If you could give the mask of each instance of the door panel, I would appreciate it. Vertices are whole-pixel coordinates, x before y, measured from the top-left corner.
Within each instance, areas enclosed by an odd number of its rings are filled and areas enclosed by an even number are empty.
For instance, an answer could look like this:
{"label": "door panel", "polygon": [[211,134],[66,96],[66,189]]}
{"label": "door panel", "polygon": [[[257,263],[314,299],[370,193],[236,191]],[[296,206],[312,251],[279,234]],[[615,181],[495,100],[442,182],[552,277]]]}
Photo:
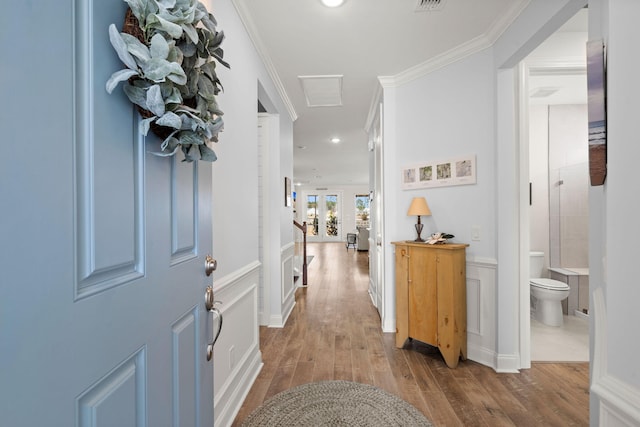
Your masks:
{"label": "door panel", "polygon": [[119,90],[112,98],[99,83],[106,82],[112,70],[117,70],[122,66],[110,45],[100,29],[109,22],[121,22],[126,3],[114,5],[115,2],[89,2],[75,1],[76,13],[73,37],[75,41],[75,73],[74,92],[75,154],[76,161],[77,251],[78,281],[75,298],[83,298],[143,276],[142,208],[144,197],[144,150],[143,144],[137,133],[137,115],[123,93]]}
{"label": "door panel", "polygon": [[[122,66],[108,40],[108,24],[122,25],[126,4],[120,0],[76,1],[65,4],[17,2],[11,14],[0,17],[1,35],[25,33],[16,17],[29,17],[29,35],[0,45],[0,56],[12,59],[2,64],[2,91],[16,99],[9,114],[0,115],[0,124],[6,133],[7,151],[0,159],[0,198],[6,206],[0,220],[0,408],[3,425],[19,426],[46,425],[82,426],[213,425],[213,364],[206,361],[207,338],[211,333],[204,305],[204,291],[210,280],[204,272],[204,258],[211,250],[211,164],[182,163],[179,158],[160,158],[149,153],[160,149],[157,137],[141,138],[138,132],[139,116],[119,88],[111,96],[104,91],[107,78]],[[55,34],[55,49],[42,49],[42,41],[50,39]],[[44,112],[36,116],[23,113],[40,107]],[[42,52],[35,56],[24,52]]]}
{"label": "door panel", "polygon": [[196,254],[197,226],[198,194],[198,187],[197,164],[180,162],[174,157],[171,164],[171,252],[172,257],[171,261],[172,265],[194,258]]}
{"label": "door panel", "polygon": [[142,426],[146,425],[146,413],[145,409],[146,389],[144,384],[146,379],[145,352],[142,348],[94,384],[77,399],[78,427]]}

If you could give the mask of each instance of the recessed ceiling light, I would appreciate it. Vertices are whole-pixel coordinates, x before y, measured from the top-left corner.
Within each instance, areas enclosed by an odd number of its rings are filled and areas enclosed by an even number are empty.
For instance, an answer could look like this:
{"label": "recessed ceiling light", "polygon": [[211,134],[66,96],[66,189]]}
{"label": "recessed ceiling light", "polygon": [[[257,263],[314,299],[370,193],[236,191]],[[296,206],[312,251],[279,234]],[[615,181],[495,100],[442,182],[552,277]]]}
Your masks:
{"label": "recessed ceiling light", "polygon": [[337,137],[332,137],[330,141],[335,144],[339,143],[340,141],[341,143],[341,139]]}
{"label": "recessed ceiling light", "polygon": [[321,0],[324,5],[328,7],[337,7],[343,4],[344,2],[344,0]]}

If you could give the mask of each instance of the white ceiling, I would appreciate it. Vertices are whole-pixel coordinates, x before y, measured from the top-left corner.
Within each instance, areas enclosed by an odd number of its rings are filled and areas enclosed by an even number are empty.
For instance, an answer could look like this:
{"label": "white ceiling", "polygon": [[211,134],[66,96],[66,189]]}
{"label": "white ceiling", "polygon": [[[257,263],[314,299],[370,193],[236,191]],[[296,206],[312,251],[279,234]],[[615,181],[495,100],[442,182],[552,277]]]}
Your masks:
{"label": "white ceiling", "polygon": [[525,60],[533,69],[529,78],[529,94],[532,95],[540,91],[550,91],[555,90],[551,95],[544,97],[531,97],[529,101],[533,104],[587,104],[586,55],[586,49],[588,22],[588,14],[587,9],[583,9],[571,19],[530,54]]}
{"label": "white ceiling", "polygon": [[[447,0],[441,10],[433,12],[415,11],[420,0],[347,0],[338,8],[326,8],[317,0],[233,0],[238,11],[268,69],[280,89],[290,116],[294,119],[294,182],[321,187],[344,184],[367,184],[369,175],[368,170],[367,136],[364,129],[379,76],[394,76],[473,43],[484,42],[492,43],[530,0]],[[324,76],[342,76],[342,105],[329,107],[308,107],[299,76]],[[331,137],[339,137],[342,142],[335,144],[330,142]]]}

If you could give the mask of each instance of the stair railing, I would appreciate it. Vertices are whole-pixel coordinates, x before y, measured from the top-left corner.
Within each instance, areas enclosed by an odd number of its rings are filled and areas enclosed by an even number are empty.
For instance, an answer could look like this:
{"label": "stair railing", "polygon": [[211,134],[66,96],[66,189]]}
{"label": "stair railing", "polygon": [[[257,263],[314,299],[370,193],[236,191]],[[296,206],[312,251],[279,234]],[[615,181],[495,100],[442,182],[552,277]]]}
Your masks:
{"label": "stair railing", "polygon": [[306,220],[301,224],[294,220],[293,221],[294,226],[301,230],[303,234],[303,246],[302,269],[302,282],[303,286],[307,286],[307,244],[306,240],[307,232],[307,225]]}

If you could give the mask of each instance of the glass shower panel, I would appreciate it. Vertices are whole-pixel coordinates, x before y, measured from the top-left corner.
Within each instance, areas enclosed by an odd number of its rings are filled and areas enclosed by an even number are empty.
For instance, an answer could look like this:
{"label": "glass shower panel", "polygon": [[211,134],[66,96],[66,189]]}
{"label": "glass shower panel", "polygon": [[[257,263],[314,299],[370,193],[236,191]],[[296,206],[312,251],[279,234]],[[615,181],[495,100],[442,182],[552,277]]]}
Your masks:
{"label": "glass shower panel", "polygon": [[588,237],[589,233],[588,226],[589,221],[588,202],[589,175],[587,162],[563,167],[560,172],[563,184],[560,188],[560,209],[561,213],[560,232],[560,261],[563,266],[579,268],[588,268]]}
{"label": "glass shower panel", "polygon": [[588,224],[589,220],[588,205],[588,196],[589,180],[587,163],[574,164],[549,171],[549,200],[550,252],[549,261],[551,267],[561,267],[588,268]]}

